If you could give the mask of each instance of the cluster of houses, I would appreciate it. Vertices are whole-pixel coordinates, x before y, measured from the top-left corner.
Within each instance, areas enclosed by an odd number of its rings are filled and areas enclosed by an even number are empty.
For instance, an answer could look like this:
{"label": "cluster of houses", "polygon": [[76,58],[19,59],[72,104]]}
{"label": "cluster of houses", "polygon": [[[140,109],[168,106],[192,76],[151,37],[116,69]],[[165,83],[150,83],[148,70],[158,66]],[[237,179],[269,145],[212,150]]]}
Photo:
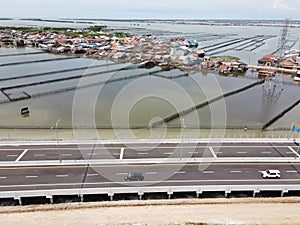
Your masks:
{"label": "cluster of houses", "polygon": [[271,54],[268,54],[264,56],[260,59],[258,61],[258,65],[261,66],[280,67],[280,68],[289,69],[300,70],[300,50],[295,49],[291,49],[291,50],[286,51],[283,57],[280,57],[280,58],[275,55]]}
{"label": "cluster of houses", "polygon": [[259,74],[262,75],[271,75],[275,73],[276,71],[280,70],[284,72],[298,74],[299,76],[300,72],[300,50],[296,49],[292,49],[287,51],[286,51],[282,57],[278,57],[278,56],[272,54],[268,54],[264,56],[260,59],[258,61],[258,66],[269,67],[264,69],[259,70]]}
{"label": "cluster of houses", "polygon": [[[100,31],[96,32],[88,30],[73,30],[51,31],[31,31],[6,29],[0,31],[0,42],[5,45],[25,46],[28,45],[42,49],[42,50],[54,53],[66,53],[87,55],[102,59],[109,59],[117,61],[137,63],[145,65],[160,66],[164,69],[168,69],[174,67],[184,70],[196,70],[207,69],[216,70],[223,74],[229,74],[235,72],[244,72],[248,69],[248,65],[238,61],[228,61],[221,57],[212,59],[205,56],[205,52],[199,48],[199,43],[195,40],[188,40],[184,38],[173,38],[169,41],[164,41],[150,35],[134,35],[106,32]],[[272,54],[267,54],[258,60],[258,67],[269,67],[267,68],[259,69],[259,75],[266,76],[272,76],[279,68],[286,71],[300,71],[300,50],[293,49],[285,52],[284,56],[280,58]],[[300,81],[300,72],[298,72],[299,78]],[[299,79],[297,75],[295,79]]]}
{"label": "cluster of houses", "polygon": [[[5,29],[7,30],[0,30],[0,41],[9,41],[9,43],[13,43],[17,46],[21,46],[30,45],[52,53],[62,53],[83,54],[103,59],[107,59],[137,63],[152,62],[153,65],[157,65],[166,68],[175,67],[181,69],[218,69],[223,63],[223,59],[212,60],[205,56],[205,52],[199,48],[199,43],[195,40],[187,40],[183,38],[174,38],[169,41],[164,41],[150,35],[121,35],[117,33],[112,33],[100,31],[94,32],[87,30],[42,31],[26,31]],[[227,67],[234,68],[238,65],[231,66],[224,62]]]}

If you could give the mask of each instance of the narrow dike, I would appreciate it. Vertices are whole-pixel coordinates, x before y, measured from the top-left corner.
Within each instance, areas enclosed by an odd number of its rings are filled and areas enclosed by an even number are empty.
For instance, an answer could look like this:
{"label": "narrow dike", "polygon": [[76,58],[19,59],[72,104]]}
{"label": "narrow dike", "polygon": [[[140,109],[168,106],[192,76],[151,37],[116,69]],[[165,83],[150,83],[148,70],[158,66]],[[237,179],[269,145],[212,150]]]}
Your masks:
{"label": "narrow dike", "polygon": [[36,60],[32,61],[16,62],[10,63],[0,64],[0,67],[11,66],[26,64],[39,63],[43,62],[58,61],[65,60],[69,60],[74,59],[79,57],[73,56],[68,56],[70,57],[58,58],[50,59]]}
{"label": "narrow dike", "polygon": [[73,91],[77,90],[82,89],[93,87],[99,85],[111,83],[120,81],[132,79],[145,76],[151,75],[158,72],[162,72],[160,71],[154,71],[152,72],[146,73],[142,73],[125,77],[121,78],[112,79],[110,80],[97,82],[95,83],[82,86],[76,86],[67,88],[59,89],[47,92],[39,93],[32,95],[31,98],[35,98],[45,96],[56,94],[64,93],[69,91]]}
{"label": "narrow dike", "polygon": [[98,65],[90,66],[75,68],[60,70],[46,72],[42,73],[32,74],[24,75],[13,77],[4,78],[0,79],[0,83],[2,81],[16,80],[19,79],[35,77],[45,76],[47,75],[58,74],[62,73],[71,72],[82,70],[92,69],[93,68],[98,68],[113,65],[118,65],[122,63],[107,63],[109,64]]}
{"label": "narrow dike", "polygon": [[[139,74],[126,76],[121,78],[111,79],[106,81],[102,81],[91,84],[90,84],[83,86],[74,86],[66,88],[58,89],[46,92],[39,93],[28,96],[27,97],[26,99],[33,98],[37,98],[45,96],[64,93],[69,91],[73,91],[86,88],[93,87],[98,85],[111,83],[126,80],[132,79],[145,76],[152,75],[156,73],[160,72],[163,70],[158,70],[156,71],[148,72],[144,72]],[[71,79],[66,79],[60,80],[62,79],[57,79],[55,80],[40,82],[34,84],[30,84],[31,87],[32,86],[47,83],[57,82],[66,80],[70,80]],[[26,100],[22,98],[18,98],[14,99],[13,98],[9,98],[9,100],[5,100],[0,102],[0,104],[6,104],[10,102],[24,100]],[[101,74],[110,73],[111,72],[124,70],[128,69],[127,67],[125,68],[109,71],[101,72]],[[6,88],[6,90],[8,89],[20,88],[20,86],[24,87],[29,86],[29,84],[25,85],[15,86],[10,88]],[[84,75],[85,77],[90,76],[95,76],[100,74],[100,72],[96,73]],[[77,79],[82,77],[82,75],[78,76],[76,76],[77,78],[73,77],[72,79]],[[7,96],[8,95],[4,92],[5,90],[1,89],[2,93]],[[26,95],[28,95],[27,92]]]}
{"label": "narrow dike", "polygon": [[219,100],[239,93],[249,89],[256,86],[264,83],[264,80],[260,80],[260,81],[255,82],[246,86],[230,92],[224,94],[216,97],[212,99],[199,104],[182,111],[174,114],[161,120],[154,123],[152,123],[151,127],[156,127],[168,122],[169,122],[180,117],[189,113],[195,110],[202,108]]}
{"label": "narrow dike", "polygon": [[46,52],[30,52],[28,53],[18,53],[10,54],[0,55],[0,57],[6,57],[19,56],[32,55],[45,54],[49,54]]}
{"label": "narrow dike", "polygon": [[126,68],[117,69],[106,71],[96,72],[94,73],[84,74],[73,76],[61,78],[49,80],[47,80],[35,82],[24,84],[10,86],[1,88],[0,90],[4,91],[13,89],[17,89],[21,88],[34,86],[38,85],[54,83],[64,81],[79,79],[85,77],[89,77],[94,76],[101,75],[114,72],[118,72],[123,70],[127,70],[130,69],[126,67]]}
{"label": "narrow dike", "polygon": [[285,115],[287,113],[295,107],[300,103],[300,99],[297,100],[297,101],[290,106],[285,109],[279,113],[269,120],[263,125],[262,130],[265,130],[266,129],[279,119]]}

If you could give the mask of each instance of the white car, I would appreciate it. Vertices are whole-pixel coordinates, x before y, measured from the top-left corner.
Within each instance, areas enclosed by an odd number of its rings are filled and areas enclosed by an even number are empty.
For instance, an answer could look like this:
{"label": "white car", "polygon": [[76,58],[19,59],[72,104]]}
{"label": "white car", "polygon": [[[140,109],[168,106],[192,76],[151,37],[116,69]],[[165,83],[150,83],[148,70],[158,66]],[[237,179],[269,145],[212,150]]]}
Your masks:
{"label": "white car", "polygon": [[264,171],[261,171],[261,176],[266,179],[267,178],[280,178],[280,171],[278,170],[268,170]]}

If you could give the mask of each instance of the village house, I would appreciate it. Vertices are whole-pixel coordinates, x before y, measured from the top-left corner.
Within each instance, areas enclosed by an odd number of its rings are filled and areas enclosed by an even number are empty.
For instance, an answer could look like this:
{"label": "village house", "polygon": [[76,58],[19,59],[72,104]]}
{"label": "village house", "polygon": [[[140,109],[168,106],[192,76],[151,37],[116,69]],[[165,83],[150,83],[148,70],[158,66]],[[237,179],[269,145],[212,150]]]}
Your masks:
{"label": "village house", "polygon": [[277,56],[276,56],[272,54],[268,54],[264,56],[258,60],[258,66],[273,66],[277,63],[278,59]]}
{"label": "village house", "polygon": [[[115,60],[127,61],[133,63],[150,62],[156,65],[162,65],[175,66],[185,68],[193,68],[198,65],[199,69],[203,60],[204,52],[194,46],[195,41],[189,42],[184,38],[176,38],[171,41],[165,41],[150,35],[123,35],[104,32],[92,32],[88,30],[68,30],[66,31],[36,31],[32,32],[14,31],[0,31],[0,36],[4,41],[7,39],[20,40],[24,40],[24,45],[27,44],[40,48],[45,51],[56,53],[62,53],[83,54],[96,57],[97,58],[109,58]],[[207,67],[213,68],[220,65],[211,60],[205,62]],[[10,38],[12,34],[14,38]],[[188,46],[193,45],[192,48]]]}

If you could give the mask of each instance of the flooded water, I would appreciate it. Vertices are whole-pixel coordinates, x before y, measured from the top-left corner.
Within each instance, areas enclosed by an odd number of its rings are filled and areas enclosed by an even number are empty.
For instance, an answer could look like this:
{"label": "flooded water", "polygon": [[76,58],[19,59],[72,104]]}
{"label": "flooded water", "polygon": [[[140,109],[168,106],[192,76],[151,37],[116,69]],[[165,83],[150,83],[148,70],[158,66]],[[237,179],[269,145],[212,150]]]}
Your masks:
{"label": "flooded water", "polygon": [[[159,121],[175,116],[165,124],[157,126],[161,129],[165,126],[172,128],[199,128],[203,129],[218,128],[245,128],[260,129],[272,118],[298,100],[300,88],[289,76],[279,79],[276,85],[259,84],[224,98],[222,96],[258,81],[257,75],[248,71],[245,75],[231,76],[221,76],[215,72],[193,72],[186,74],[178,70],[160,71],[161,68],[141,69],[131,64],[114,63],[110,61],[102,61],[89,58],[72,58],[68,56],[48,54],[32,48],[0,48],[0,128],[44,128],[48,129],[60,119],[59,128],[140,128],[151,127]],[[132,23],[117,23],[110,22],[111,28],[152,33],[162,38],[179,36],[196,38],[202,47],[220,43],[237,37],[242,38],[258,35],[270,36],[262,46],[252,51],[248,50],[224,49],[222,55],[231,55],[240,57],[246,63],[256,64],[258,58],[275,50],[277,46],[278,36],[281,28],[269,27],[217,27],[186,25],[148,24],[140,24],[139,29],[134,28]],[[300,110],[299,105],[271,125],[270,129],[289,129],[292,122],[297,122]],[[289,39],[289,44],[295,44],[300,32],[299,30],[291,29]],[[23,107],[28,107],[30,112],[28,117],[23,117],[20,112]],[[42,54],[21,55],[38,51]],[[11,65],[18,62],[28,62],[23,64]],[[36,62],[39,60],[50,60],[46,62]],[[169,79],[173,74],[175,79]],[[212,103],[204,104],[214,99]],[[181,117],[176,116],[179,112]]]}

